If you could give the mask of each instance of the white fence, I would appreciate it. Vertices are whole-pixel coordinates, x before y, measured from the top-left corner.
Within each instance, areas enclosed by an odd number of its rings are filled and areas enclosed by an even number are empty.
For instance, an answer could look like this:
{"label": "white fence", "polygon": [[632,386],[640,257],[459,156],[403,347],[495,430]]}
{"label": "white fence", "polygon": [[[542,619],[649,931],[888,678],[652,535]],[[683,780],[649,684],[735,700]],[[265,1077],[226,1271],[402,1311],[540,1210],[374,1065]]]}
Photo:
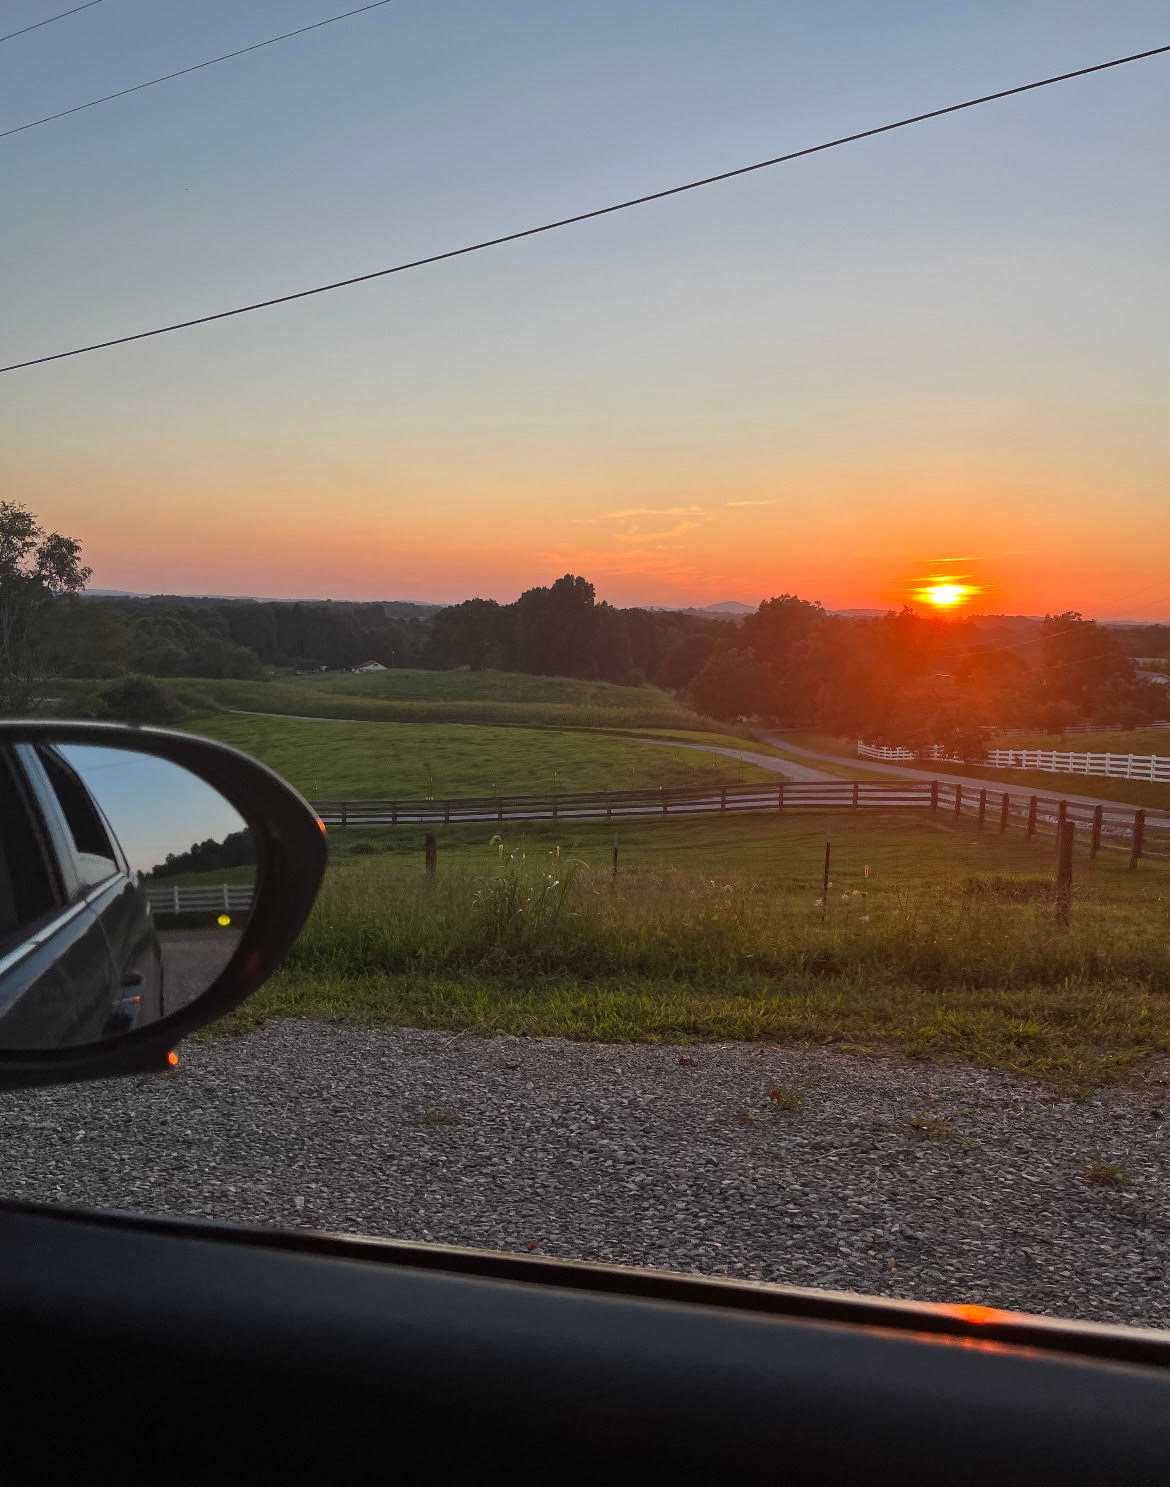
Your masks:
{"label": "white fence", "polygon": [[933,745],[920,751],[910,750],[900,746],[895,747],[866,744],[858,739],[857,744],[858,757],[895,762],[912,762],[917,759],[940,760],[949,760],[953,762],[963,762],[959,756],[948,754],[942,745]]}
{"label": "white fence", "polygon": [[1030,750],[990,749],[982,762],[988,768],[1025,769],[1170,783],[1170,756]]}
{"label": "white fence", "polygon": [[152,911],[167,913],[201,913],[242,912],[251,909],[253,897],[253,886],[248,884],[224,884],[216,885],[181,885],[151,886],[145,890]]}

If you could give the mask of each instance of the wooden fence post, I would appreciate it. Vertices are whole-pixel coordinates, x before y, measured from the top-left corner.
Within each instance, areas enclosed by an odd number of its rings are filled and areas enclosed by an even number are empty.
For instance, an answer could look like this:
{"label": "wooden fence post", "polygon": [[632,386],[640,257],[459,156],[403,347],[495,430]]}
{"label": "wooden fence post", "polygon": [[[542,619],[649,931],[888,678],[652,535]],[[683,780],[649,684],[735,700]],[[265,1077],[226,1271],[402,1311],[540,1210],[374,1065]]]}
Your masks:
{"label": "wooden fence post", "polygon": [[662,810],[664,815],[668,814],[669,802],[669,794],[664,789],[663,793]]}
{"label": "wooden fence post", "polygon": [[347,824],[347,811],[348,801],[341,801],[341,818],[340,825],[344,828]]}
{"label": "wooden fence post", "polygon": [[501,824],[503,821],[503,803],[502,798],[497,798],[497,821]]}
{"label": "wooden fence post", "polygon": [[932,810],[937,810],[939,803],[939,781],[936,779],[931,781],[930,786],[930,806]]}
{"label": "wooden fence post", "polygon": [[1058,818],[1057,825],[1058,853],[1060,849],[1059,845],[1068,814],[1068,802],[1062,799],[1058,803]]}
{"label": "wooden fence post", "polygon": [[987,802],[987,792],[985,788],[979,790],[978,813],[978,827],[981,831],[984,826],[985,822]]}
{"label": "wooden fence post", "polygon": [[784,807],[784,783],[780,782],[777,788],[777,809],[781,811]]}
{"label": "wooden fence post", "polygon": [[720,805],[720,811],[725,813],[727,806],[727,791],[726,787],[721,788]]}
{"label": "wooden fence post", "polygon": [[859,784],[854,781],[852,789],[852,807],[857,808],[859,805]]}
{"label": "wooden fence post", "polygon": [[1007,792],[1003,792],[1000,807],[1000,824],[999,828],[1001,832],[1006,832],[1008,826],[1010,809],[1010,797]]}
{"label": "wooden fence post", "polygon": [[1093,813],[1089,855],[1091,860],[1095,859],[1099,851],[1101,839],[1103,818],[1103,807],[1098,804]]}
{"label": "wooden fence post", "polygon": [[830,875],[831,851],[831,843],[826,840],[823,871],[822,919],[826,918],[828,910],[828,899]]}
{"label": "wooden fence post", "polygon": [[963,788],[961,784],[956,784],[954,788],[954,814],[957,820],[961,816],[963,795]]}
{"label": "wooden fence post", "polygon": [[1026,833],[1026,837],[1029,839],[1034,836],[1037,828],[1037,808],[1038,800],[1037,796],[1032,795],[1029,799]]}
{"label": "wooden fence post", "polygon": [[394,800],[391,804],[391,825],[397,825],[398,821],[398,802]]}
{"label": "wooden fence post", "polygon": [[1068,927],[1071,908],[1073,871],[1073,849],[1076,829],[1074,821],[1065,820],[1060,823],[1058,838],[1058,857],[1056,877],[1056,919],[1059,926]]}
{"label": "wooden fence post", "polygon": [[619,837],[616,832],[613,837],[612,850],[612,876],[615,881],[617,877],[619,865]]}
{"label": "wooden fence post", "polygon": [[424,849],[426,874],[431,877],[435,877],[437,860],[437,846],[436,839],[433,833],[427,832],[425,836]]}
{"label": "wooden fence post", "polygon": [[1144,809],[1137,809],[1134,815],[1131,851],[1128,867],[1131,871],[1136,868],[1143,852],[1146,813]]}

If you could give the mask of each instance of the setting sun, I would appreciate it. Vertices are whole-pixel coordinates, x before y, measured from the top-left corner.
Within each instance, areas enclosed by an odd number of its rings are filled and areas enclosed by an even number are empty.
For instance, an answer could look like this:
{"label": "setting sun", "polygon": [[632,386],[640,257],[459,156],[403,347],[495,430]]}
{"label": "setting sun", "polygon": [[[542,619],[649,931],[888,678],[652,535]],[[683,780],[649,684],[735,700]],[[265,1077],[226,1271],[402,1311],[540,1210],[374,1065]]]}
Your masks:
{"label": "setting sun", "polygon": [[974,596],[981,592],[980,587],[952,579],[941,578],[932,578],[914,590],[914,597],[920,601],[938,609],[954,609],[966,603]]}

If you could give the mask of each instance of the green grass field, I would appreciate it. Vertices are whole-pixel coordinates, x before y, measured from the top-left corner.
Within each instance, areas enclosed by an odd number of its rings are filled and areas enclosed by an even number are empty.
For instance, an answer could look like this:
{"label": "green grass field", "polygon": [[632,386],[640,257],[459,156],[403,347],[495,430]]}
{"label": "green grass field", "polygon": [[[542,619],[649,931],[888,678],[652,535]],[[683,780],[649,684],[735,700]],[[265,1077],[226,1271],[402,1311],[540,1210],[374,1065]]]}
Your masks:
{"label": "green grass field", "polygon": [[[1148,1054],[1170,1051],[1170,870],[1153,864],[1128,874],[1121,859],[1078,860],[1072,926],[1058,930],[1051,899],[1052,842],[986,832],[923,812],[699,818],[621,827],[619,878],[611,876],[612,831],[597,824],[545,823],[518,833],[466,826],[442,832],[437,879],[424,877],[420,831],[334,833],[324,893],[286,969],[224,1027],[239,1029],[281,1015],[604,1040],[810,1040],[861,1049],[899,1048],[917,1057],[968,1060],[1084,1087],[1120,1075]],[[819,903],[825,838],[834,846],[828,903]]]}
{"label": "green grass field", "polygon": [[184,728],[231,744],[264,761],[311,798],[409,798],[489,794],[539,794],[652,786],[682,787],[718,781],[733,782],[775,777],[756,767],[700,751],[647,744],[613,733],[454,724],[325,722],[216,712],[184,719]]}
{"label": "green grass field", "polygon": [[1156,754],[1170,756],[1170,729],[1146,728],[1121,732],[1083,733],[1056,735],[1040,733],[1021,735],[992,735],[987,747],[1005,749],[1035,749],[1098,753],[1131,753],[1137,755]]}
{"label": "green grass field", "polygon": [[666,692],[650,686],[626,687],[604,683],[491,672],[392,671],[367,674],[329,673],[303,677],[287,676],[249,681],[170,678],[164,684],[194,709],[218,708],[369,721],[427,723],[477,723],[550,728],[701,729],[711,724]]}

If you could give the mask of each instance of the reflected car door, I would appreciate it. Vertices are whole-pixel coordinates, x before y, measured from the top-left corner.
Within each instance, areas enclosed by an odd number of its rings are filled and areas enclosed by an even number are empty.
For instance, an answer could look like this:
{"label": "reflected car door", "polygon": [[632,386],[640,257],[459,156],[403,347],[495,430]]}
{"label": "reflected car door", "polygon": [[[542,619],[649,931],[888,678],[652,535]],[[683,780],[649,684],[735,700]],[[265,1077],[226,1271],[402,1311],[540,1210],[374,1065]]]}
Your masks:
{"label": "reflected car door", "polygon": [[96,1036],[112,1036],[163,1016],[161,952],[145,892],[139,884],[109,822],[78,771],[55,748],[38,747],[35,756],[63,822],[80,891],[105,934],[112,970],[106,1020]]}
{"label": "reflected car door", "polygon": [[44,793],[29,751],[20,745],[0,765],[8,770],[4,832],[5,845],[25,871],[31,870],[34,854],[38,871],[47,871],[52,883],[52,906],[23,929],[23,937],[0,955],[0,1047],[45,1048],[80,1044],[98,1038],[109,1017],[113,968],[106,939],[76,873],[71,851],[52,796]]}

